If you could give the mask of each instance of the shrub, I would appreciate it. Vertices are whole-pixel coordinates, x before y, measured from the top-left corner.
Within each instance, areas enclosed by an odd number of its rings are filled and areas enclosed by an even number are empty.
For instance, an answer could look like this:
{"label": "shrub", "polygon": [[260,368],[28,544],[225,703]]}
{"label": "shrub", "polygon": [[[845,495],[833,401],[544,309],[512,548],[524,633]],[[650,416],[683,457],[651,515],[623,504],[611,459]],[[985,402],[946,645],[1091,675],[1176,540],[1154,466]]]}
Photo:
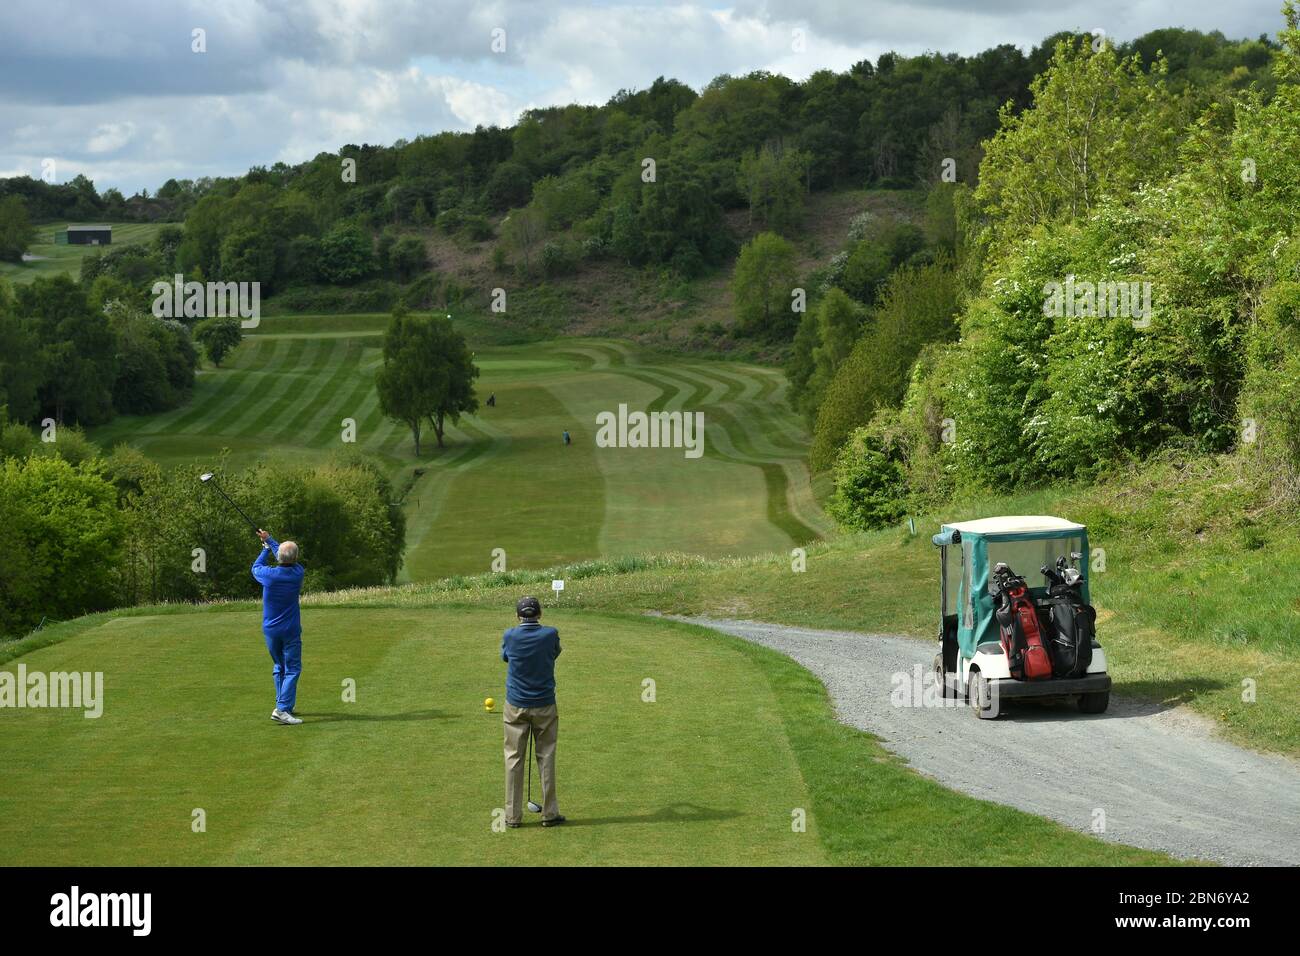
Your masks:
{"label": "shrub", "polygon": [[485,216],[478,214],[470,214],[462,217],[458,231],[473,241],[478,242],[488,241],[494,238],[495,231],[491,223]]}
{"label": "shrub", "polygon": [[541,252],[541,260],[544,273],[547,277],[551,277],[570,273],[574,271],[578,259],[576,248],[570,241],[562,239],[550,239],[543,244]]}
{"label": "shrub", "polygon": [[126,527],[113,486],[103,477],[96,463],[90,462],[79,468],[58,456],[33,456],[22,460],[10,458],[0,464],[0,580],[6,583],[0,591],[0,633],[17,636],[38,624],[42,618],[64,619],[111,607],[115,598],[113,580]]}
{"label": "shrub", "polygon": [[45,457],[57,457],[75,467],[90,462],[99,455],[99,448],[86,437],[84,432],[80,427],[73,425],[57,425],[54,432],[54,440],[49,442],[40,441],[35,444],[35,453]]}
{"label": "shrub", "polygon": [[[223,487],[234,499],[261,503],[257,518],[280,540],[297,540],[315,588],[390,584],[397,572],[406,530],[400,508],[393,503],[391,486],[380,468],[355,452],[309,468],[271,460],[240,473],[228,473],[220,464],[214,469]],[[198,484],[197,468],[160,469],[144,467],[116,455],[108,468],[121,492],[130,535],[117,579],[119,599],[125,603],[204,600],[256,596],[259,591],[249,572],[258,544],[241,518],[214,494],[194,494]],[[193,571],[193,548],[203,548],[203,573]]]}
{"label": "shrub", "polygon": [[458,232],[464,223],[465,215],[460,208],[449,208],[439,213],[435,221],[436,228],[440,231],[449,235]]}
{"label": "shrub", "polygon": [[874,227],[876,217],[871,211],[864,211],[855,215],[850,222],[847,232],[847,238],[855,242],[866,238]]}
{"label": "shrub", "polygon": [[14,458],[21,459],[26,457],[34,451],[38,443],[36,437],[27,425],[17,422],[10,422],[6,420],[0,428],[0,459]]}
{"label": "shrub", "polygon": [[389,312],[398,299],[399,287],[389,280],[372,280],[347,288],[329,286],[292,289],[278,294],[274,301],[277,309],[289,313],[295,312],[333,314],[359,312]]}
{"label": "shrub", "polygon": [[838,452],[832,470],[834,491],[827,505],[828,512],[844,527],[861,530],[880,528],[896,522],[906,513],[905,501],[907,490],[906,476],[900,444],[888,426],[891,413],[885,413],[871,425],[855,429]]}

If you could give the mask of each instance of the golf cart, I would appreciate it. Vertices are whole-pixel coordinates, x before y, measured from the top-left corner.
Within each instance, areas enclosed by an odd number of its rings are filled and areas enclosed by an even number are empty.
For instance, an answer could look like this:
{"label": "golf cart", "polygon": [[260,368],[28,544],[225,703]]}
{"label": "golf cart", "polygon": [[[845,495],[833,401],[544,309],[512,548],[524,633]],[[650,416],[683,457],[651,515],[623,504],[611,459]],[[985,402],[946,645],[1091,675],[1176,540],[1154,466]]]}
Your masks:
{"label": "golf cart", "polygon": [[1089,603],[1087,571],[1088,540],[1085,526],[1051,516],[1008,516],[945,524],[932,541],[940,550],[941,592],[940,647],[934,661],[934,676],[945,697],[965,696],[978,718],[997,718],[1008,700],[1076,697],[1080,713],[1097,714],[1107,710],[1111,685],[1104,652],[1095,639],[1095,613]]}

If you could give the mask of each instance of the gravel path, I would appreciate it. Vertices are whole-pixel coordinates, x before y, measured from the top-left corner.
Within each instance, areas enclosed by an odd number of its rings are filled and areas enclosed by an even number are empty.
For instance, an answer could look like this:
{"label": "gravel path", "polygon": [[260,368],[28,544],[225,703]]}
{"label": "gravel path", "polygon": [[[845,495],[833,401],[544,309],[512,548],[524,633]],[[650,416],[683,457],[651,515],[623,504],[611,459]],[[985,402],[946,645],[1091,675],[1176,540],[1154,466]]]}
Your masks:
{"label": "gravel path", "polygon": [[1109,712],[1098,716],[1081,716],[1072,704],[1015,706],[1001,720],[979,721],[966,707],[896,706],[890,701],[901,674],[918,686],[934,655],[932,644],[907,638],[799,628],[748,621],[679,617],[781,651],[812,672],[827,685],[840,721],[879,736],[886,747],[947,787],[1053,819],[1076,830],[1091,831],[1096,810],[1105,811],[1104,839],[1167,852],[1172,855],[1239,865],[1300,865],[1300,765],[1283,757],[1253,753],[1216,738],[1212,723],[1181,708],[1169,709],[1112,695]]}

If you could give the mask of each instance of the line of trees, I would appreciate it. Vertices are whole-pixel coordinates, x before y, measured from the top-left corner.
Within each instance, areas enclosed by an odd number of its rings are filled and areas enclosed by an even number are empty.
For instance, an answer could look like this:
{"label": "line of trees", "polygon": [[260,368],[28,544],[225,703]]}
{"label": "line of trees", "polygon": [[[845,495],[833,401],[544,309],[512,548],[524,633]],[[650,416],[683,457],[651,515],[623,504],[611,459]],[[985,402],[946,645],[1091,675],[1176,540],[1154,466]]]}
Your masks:
{"label": "line of trees", "polygon": [[[109,188],[101,195],[92,181],[83,174],[79,174],[66,183],[48,182],[44,179],[27,176],[0,178],[0,200],[14,198],[20,201],[32,222],[73,221],[137,221],[141,222],[180,221],[188,207],[175,180],[171,180],[152,198],[144,190],[127,199],[118,189]],[[203,190],[211,186],[212,180],[204,180],[197,185],[190,183],[191,189]]]}
{"label": "line of trees", "polygon": [[[846,186],[910,187],[937,182],[945,160],[954,161],[961,181],[972,181],[982,142],[999,128],[1001,110],[1014,117],[1030,102],[1032,79],[1048,65],[1057,37],[1026,54],[1008,43],[973,56],[885,54],[840,73],[822,69],[801,82],[763,72],[717,78],[699,92],[662,76],[644,90],[621,91],[602,107],[573,105],[527,110],[513,128],[481,127],[470,133],[446,132],[387,145],[348,145],[300,164],[252,168],[245,176],[167,181],[152,198],[144,194],[126,201],[109,189],[102,197],[83,176],[61,185],[24,177],[0,180],[0,224],[7,196],[21,200],[31,223],[63,218],[184,219],[183,233],[171,232],[159,266],[162,273],[183,272],[189,279],[260,282],[264,296],[317,288],[361,290],[336,301],[343,308],[427,307],[461,292],[422,284],[406,299],[393,284],[416,284],[429,269],[418,231],[433,228],[479,243],[500,236],[495,262],[534,275],[559,275],[601,258],[697,276],[730,261],[737,249],[723,214],[746,208],[753,222],[784,236],[801,226],[803,198],[809,191]],[[1165,54],[1171,88],[1194,110],[1252,82],[1268,88],[1269,41],[1227,41],[1222,35],[1163,29],[1126,44],[1119,53]],[[299,294],[292,301],[308,308],[330,301]]]}
{"label": "line of trees", "polygon": [[159,319],[133,303],[112,296],[108,286],[90,289],[66,276],[57,276],[14,287],[0,280],[0,405],[7,406],[10,419],[29,424],[49,417],[60,423],[101,424],[119,412],[141,414],[176,407],[191,394],[198,354],[185,323]]}

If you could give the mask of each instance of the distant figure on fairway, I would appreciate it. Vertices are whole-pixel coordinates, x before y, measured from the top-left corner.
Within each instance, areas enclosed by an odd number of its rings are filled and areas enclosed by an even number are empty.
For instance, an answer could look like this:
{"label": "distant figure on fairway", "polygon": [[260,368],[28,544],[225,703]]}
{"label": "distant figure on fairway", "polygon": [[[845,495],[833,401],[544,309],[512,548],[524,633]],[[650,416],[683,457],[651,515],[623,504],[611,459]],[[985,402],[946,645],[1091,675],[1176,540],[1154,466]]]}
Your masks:
{"label": "distant figure on fairway", "polygon": [[496,403],[495,394],[492,392],[487,400],[486,405],[490,407],[495,407]]}
{"label": "distant figure on fairway", "polygon": [[[263,631],[267,647],[273,662],[273,676],[276,694],[276,703],[270,719],[286,725],[302,724],[302,720],[293,715],[297,685],[301,671],[301,632],[299,597],[305,572],[298,560],[298,546],[292,541],[277,543],[266,531],[259,529],[257,533],[263,544],[262,549],[252,566],[252,575],[263,588]],[[274,553],[279,564],[272,564],[269,557]]]}
{"label": "distant figure on fairway", "polygon": [[563,442],[565,446],[571,445],[571,437],[569,432],[566,429],[563,433]]}
{"label": "distant figure on fairway", "polygon": [[523,788],[528,738],[532,734],[543,795],[542,826],[549,827],[564,823],[566,818],[559,814],[555,778],[555,759],[558,736],[558,717],[556,704],[554,666],[561,651],[558,630],[540,624],[541,606],[537,598],[526,595],[517,602],[516,611],[519,624],[504,632],[501,655],[508,666],[506,686],[506,703],[503,711],[506,782],[506,826],[518,828],[522,820]]}

